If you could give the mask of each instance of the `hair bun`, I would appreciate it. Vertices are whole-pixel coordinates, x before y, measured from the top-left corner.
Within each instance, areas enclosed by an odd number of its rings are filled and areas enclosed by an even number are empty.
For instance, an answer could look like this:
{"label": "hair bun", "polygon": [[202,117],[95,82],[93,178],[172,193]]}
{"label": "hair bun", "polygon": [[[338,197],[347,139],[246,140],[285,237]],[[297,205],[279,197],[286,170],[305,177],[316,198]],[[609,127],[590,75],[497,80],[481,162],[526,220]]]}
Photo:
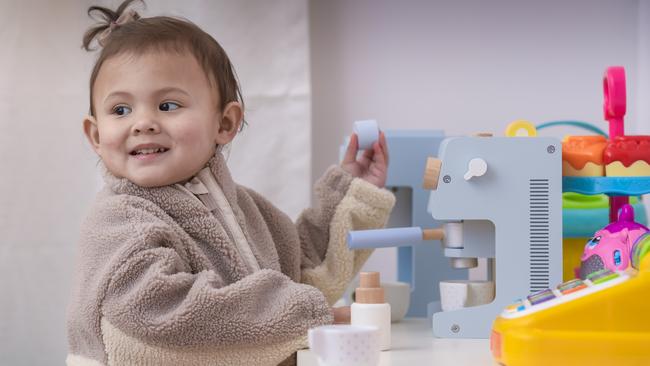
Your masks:
{"label": "hair bun", "polygon": [[100,46],[104,47],[108,40],[111,32],[118,27],[130,22],[140,19],[140,15],[133,9],[128,7],[134,2],[139,1],[144,5],[144,0],[125,0],[115,11],[101,6],[93,6],[89,7],[87,12],[90,18],[100,21],[97,24],[87,30],[83,37],[82,48],[91,52],[90,43],[96,38]]}

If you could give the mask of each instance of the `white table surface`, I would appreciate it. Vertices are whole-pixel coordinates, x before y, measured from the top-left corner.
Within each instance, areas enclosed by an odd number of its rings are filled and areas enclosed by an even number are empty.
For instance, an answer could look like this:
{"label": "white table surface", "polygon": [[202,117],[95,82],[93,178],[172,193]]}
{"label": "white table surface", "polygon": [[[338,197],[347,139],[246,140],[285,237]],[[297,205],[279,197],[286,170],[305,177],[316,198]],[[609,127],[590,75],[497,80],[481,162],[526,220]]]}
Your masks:
{"label": "white table surface", "polygon": [[[405,365],[410,366],[429,365],[444,366],[448,365],[463,366],[497,365],[491,356],[488,339],[450,339],[434,338],[431,328],[426,319],[418,318],[408,318],[397,323],[393,323],[391,329],[391,349],[381,353],[379,366],[392,366]],[[310,349],[299,351],[297,356],[298,366],[318,366],[317,357]]]}

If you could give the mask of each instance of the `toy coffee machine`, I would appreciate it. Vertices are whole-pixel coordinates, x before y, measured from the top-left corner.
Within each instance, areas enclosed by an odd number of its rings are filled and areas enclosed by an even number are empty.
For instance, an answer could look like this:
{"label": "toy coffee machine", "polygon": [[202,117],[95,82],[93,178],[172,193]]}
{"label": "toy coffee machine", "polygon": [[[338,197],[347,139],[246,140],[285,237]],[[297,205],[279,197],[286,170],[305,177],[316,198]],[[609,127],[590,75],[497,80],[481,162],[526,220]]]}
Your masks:
{"label": "toy coffee machine", "polygon": [[[503,308],[523,293],[533,293],[562,280],[562,198],[561,143],[554,138],[538,137],[515,137],[513,132],[510,137],[493,137],[489,135],[445,138],[440,145],[438,159],[429,158],[425,164],[424,187],[430,190],[427,212],[436,220],[443,223],[441,228],[427,229],[416,227],[355,231],[349,233],[348,244],[351,249],[420,245],[426,240],[440,240],[453,268],[470,268],[478,266],[478,258],[487,258],[487,278],[495,284],[493,300],[482,304],[443,311],[440,302],[431,302],[433,334],[438,337],[451,338],[488,338],[493,320]],[[463,302],[471,305],[472,293],[467,293]],[[514,123],[510,129],[527,128]],[[439,286],[432,279],[431,287]]]}

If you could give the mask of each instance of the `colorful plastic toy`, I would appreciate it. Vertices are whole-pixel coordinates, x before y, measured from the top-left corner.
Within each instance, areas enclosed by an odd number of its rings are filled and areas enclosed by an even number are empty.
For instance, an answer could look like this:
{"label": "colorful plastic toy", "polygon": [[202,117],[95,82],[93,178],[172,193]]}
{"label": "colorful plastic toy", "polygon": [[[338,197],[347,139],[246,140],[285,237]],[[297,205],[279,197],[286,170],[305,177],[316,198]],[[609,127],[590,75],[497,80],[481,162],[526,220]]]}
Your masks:
{"label": "colorful plastic toy", "polygon": [[[586,246],[582,258],[581,274],[584,278],[567,281],[555,287],[535,292],[507,307],[494,322],[491,337],[491,350],[496,361],[505,366],[558,365],[650,365],[650,317],[645,316],[649,306],[643,297],[650,289],[650,233],[644,225],[634,222],[634,209],[627,204],[629,195],[646,194],[650,189],[650,180],[646,177],[563,177],[563,191],[587,194],[606,194],[610,196],[610,224],[598,231]],[[603,79],[605,119],[610,123],[610,140],[624,135],[625,95],[625,76],[623,67],[608,68]]]}
{"label": "colorful plastic toy", "polygon": [[[609,199],[605,194],[585,195],[573,192],[564,192],[563,199],[562,229],[563,233],[563,252],[562,256],[563,266],[563,281],[567,281],[579,276],[581,260],[586,243],[592,238],[594,233],[609,224]],[[630,197],[630,203],[634,209],[635,221],[640,224],[647,225],[647,217],[644,205],[636,196]]]}
{"label": "colorful plastic toy", "polygon": [[649,304],[643,298],[650,290],[650,234],[644,233],[635,243],[631,257],[631,268],[621,273],[605,269],[592,273],[585,280],[575,279],[552,288],[537,292],[508,306],[494,322],[490,342],[491,351],[496,361],[507,366],[566,365],[650,365],[650,317],[646,316]]}
{"label": "colorful plastic toy", "polygon": [[621,209],[618,220],[608,225],[604,228],[596,232],[592,238],[586,244],[581,259],[580,278],[585,278],[592,273],[604,269],[608,269],[614,271],[622,271],[627,269],[631,262],[631,256],[634,246],[640,238],[650,230],[645,226],[634,221],[634,211],[632,205],[626,204]]}

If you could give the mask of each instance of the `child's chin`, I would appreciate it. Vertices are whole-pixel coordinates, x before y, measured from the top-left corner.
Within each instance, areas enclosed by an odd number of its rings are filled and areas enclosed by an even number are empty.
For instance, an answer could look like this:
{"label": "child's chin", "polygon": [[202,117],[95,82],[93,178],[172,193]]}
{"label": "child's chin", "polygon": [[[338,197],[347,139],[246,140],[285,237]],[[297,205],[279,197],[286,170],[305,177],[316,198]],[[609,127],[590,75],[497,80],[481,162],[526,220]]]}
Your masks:
{"label": "child's chin", "polygon": [[159,177],[148,176],[146,177],[131,177],[130,181],[139,186],[147,188],[151,188],[160,187],[173,184],[174,182],[171,181],[171,179],[166,179]]}

